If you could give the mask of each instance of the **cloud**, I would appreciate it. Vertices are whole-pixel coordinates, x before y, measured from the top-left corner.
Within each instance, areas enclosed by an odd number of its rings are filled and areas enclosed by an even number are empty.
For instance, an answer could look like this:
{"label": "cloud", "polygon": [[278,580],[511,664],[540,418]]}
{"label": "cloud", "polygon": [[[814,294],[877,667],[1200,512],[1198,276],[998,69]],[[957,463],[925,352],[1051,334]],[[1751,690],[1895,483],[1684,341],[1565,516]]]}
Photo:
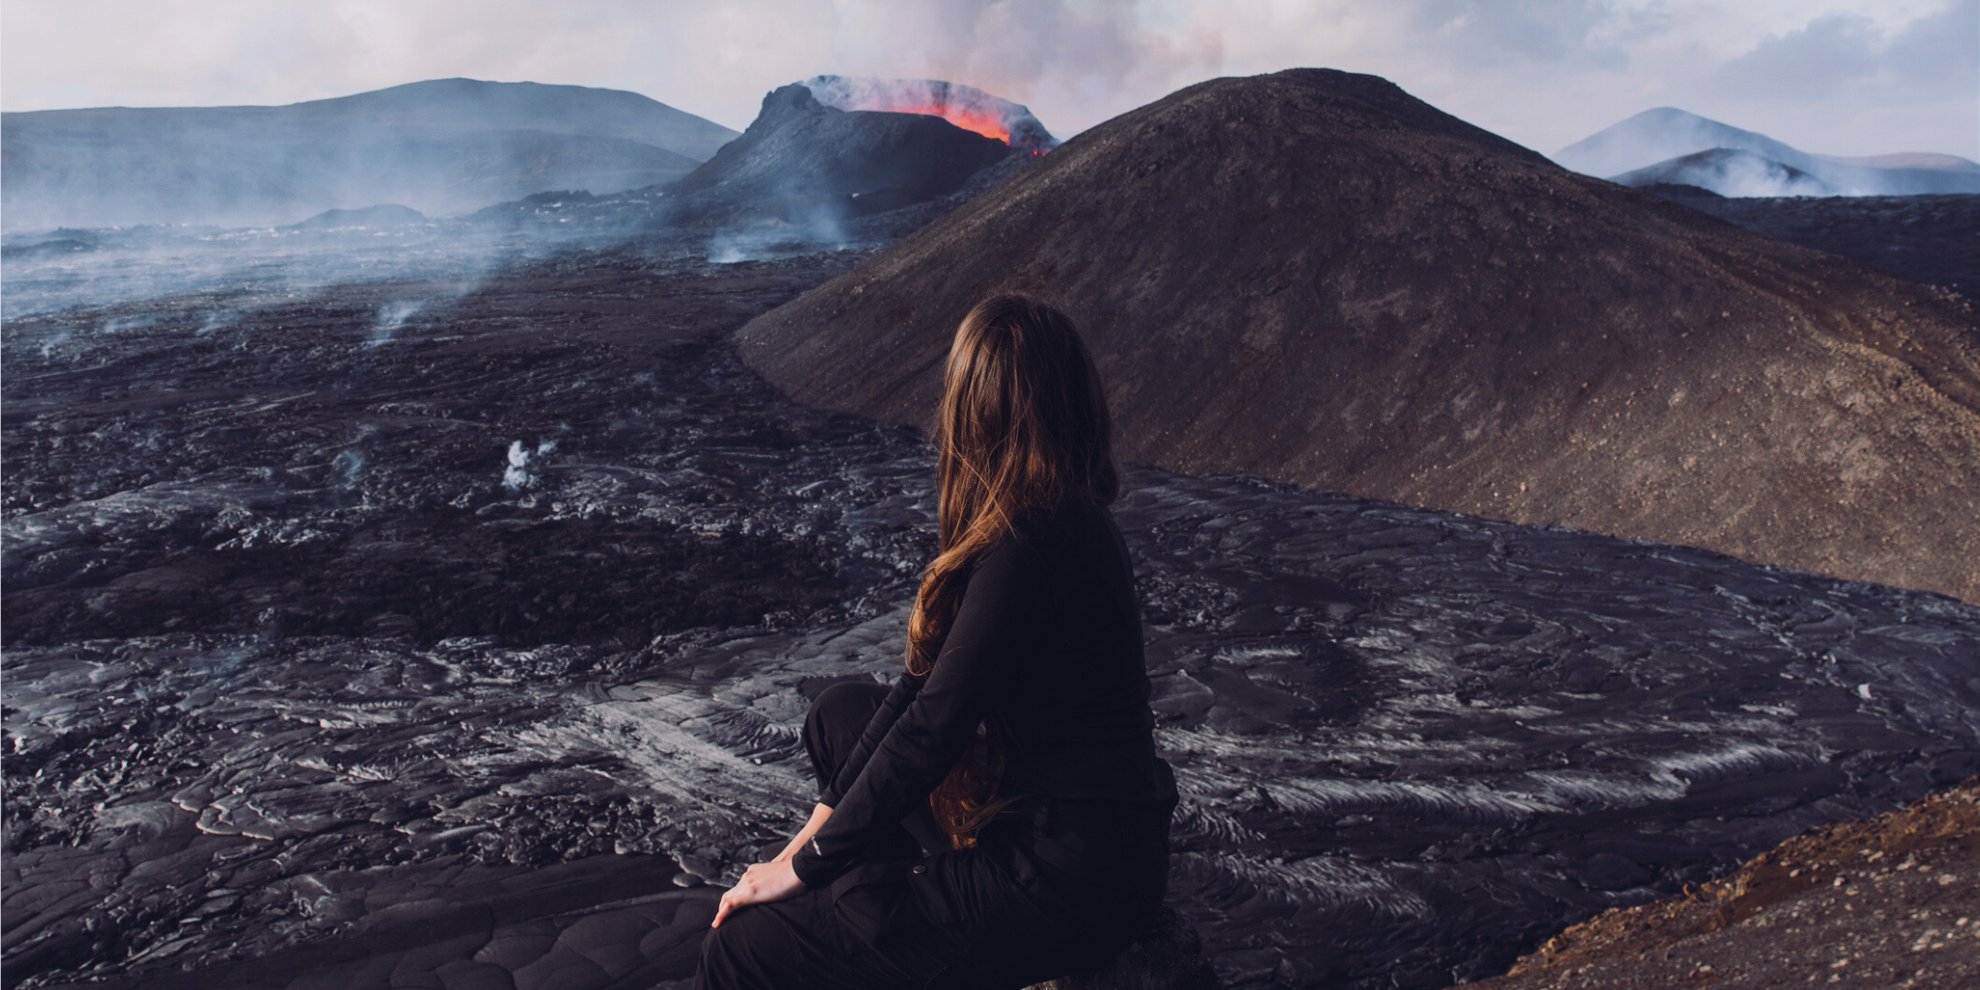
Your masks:
{"label": "cloud", "polygon": [[1472,69],[1511,64],[1557,72],[1570,66],[1615,71],[1628,67],[1628,49],[1605,36],[1611,23],[1626,20],[1626,12],[1603,0],[1536,0],[1520,4],[1492,3],[1481,0],[1427,0],[1416,5],[1414,22],[1422,28],[1423,37],[1445,54]]}
{"label": "cloud", "polygon": [[1718,82],[1758,98],[1804,102],[1812,100],[1933,100],[1972,95],[1980,86],[1980,0],[1954,0],[1935,13],[1920,17],[1896,31],[1888,31],[1866,15],[1837,14],[1820,17],[1797,29],[1771,37],[1719,69]]}
{"label": "cloud", "polygon": [[1652,105],[1676,105],[1838,154],[1935,149],[1974,157],[1980,106],[1980,71],[1974,64],[1980,0],[1490,0],[790,0],[656,4],[639,0],[318,0],[280,4],[266,0],[11,0],[0,8],[0,87],[8,109],[119,104],[287,103],[445,76],[578,84],[632,90],[738,129],[752,120],[763,94],[779,85],[821,73],[953,79],[1026,104],[1062,138],[1205,78],[1317,65],[1383,74],[1423,100],[1530,147],[1550,151]]}

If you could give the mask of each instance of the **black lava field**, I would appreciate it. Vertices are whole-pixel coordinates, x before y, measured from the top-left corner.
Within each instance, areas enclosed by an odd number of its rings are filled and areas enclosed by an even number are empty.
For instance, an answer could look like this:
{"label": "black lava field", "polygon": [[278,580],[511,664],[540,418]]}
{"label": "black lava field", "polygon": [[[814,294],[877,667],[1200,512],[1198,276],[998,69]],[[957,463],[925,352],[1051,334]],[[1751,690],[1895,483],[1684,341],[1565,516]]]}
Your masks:
{"label": "black lava field", "polygon": [[[97,301],[60,307],[18,284],[4,330],[5,985],[622,987],[685,984],[720,888],[799,825],[814,795],[797,733],[809,698],[837,678],[892,677],[917,572],[933,551],[933,453],[921,433],[797,406],[740,364],[729,335],[753,316],[855,266],[868,248],[710,263],[704,254],[636,241],[619,247],[469,263],[439,247],[427,266],[329,271],[278,286],[227,266],[154,292],[129,272]],[[1161,749],[1180,779],[1169,895],[1229,986],[1438,987],[1495,973],[1569,922],[1700,882],[1810,825],[1882,812],[1980,770],[1980,610],[1947,597],[1752,565],[1709,551],[1483,520],[1229,476],[1191,477],[1130,464],[1115,514],[1135,555]]]}

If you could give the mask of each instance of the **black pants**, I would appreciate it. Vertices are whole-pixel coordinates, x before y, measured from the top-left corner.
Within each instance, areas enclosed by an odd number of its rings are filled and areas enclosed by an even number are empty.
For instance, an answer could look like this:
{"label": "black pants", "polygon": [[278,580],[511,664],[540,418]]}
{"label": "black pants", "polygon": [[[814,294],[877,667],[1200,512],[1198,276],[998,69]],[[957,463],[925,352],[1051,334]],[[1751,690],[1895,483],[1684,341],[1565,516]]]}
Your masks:
{"label": "black pants", "polygon": [[[1168,806],[1032,801],[980,828],[976,847],[953,851],[924,803],[869,847],[862,859],[823,889],[807,890],[790,899],[740,908],[704,937],[696,988],[977,988],[1011,990],[1066,974],[1118,951],[1151,922],[1166,887]],[[887,692],[885,686],[870,682],[840,682],[820,693],[807,713],[804,740],[822,788],[836,773]]]}

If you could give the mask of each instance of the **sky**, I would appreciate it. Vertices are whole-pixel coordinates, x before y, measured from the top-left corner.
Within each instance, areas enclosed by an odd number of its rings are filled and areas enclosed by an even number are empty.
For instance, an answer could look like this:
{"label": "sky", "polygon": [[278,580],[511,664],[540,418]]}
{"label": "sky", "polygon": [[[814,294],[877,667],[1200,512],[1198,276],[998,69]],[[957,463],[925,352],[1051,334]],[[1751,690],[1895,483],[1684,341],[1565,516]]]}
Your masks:
{"label": "sky", "polygon": [[1062,138],[1203,79],[1317,65],[1382,75],[1432,105],[1546,154],[1644,109],[1671,105],[1775,137],[1808,151],[1846,156],[1925,150],[1980,159],[1980,0],[920,0],[689,0],[386,0],[0,0],[0,107],[10,111],[75,107],[283,104],[444,77],[573,84],[630,90],[741,130],[770,89],[820,73],[944,79],[967,83],[1027,105]]}

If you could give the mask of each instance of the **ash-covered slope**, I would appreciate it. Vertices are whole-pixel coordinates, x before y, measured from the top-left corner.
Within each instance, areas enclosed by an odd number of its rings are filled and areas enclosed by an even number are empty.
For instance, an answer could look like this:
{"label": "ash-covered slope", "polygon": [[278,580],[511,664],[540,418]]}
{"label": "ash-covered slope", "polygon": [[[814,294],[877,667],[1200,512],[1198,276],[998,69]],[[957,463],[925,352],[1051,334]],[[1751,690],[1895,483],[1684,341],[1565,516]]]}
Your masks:
{"label": "ash-covered slope", "polygon": [[754,320],[737,333],[744,360],[801,402],[922,425],[938,398],[940,365],[958,318],[990,289],[1015,282],[1051,295],[1080,319],[1108,384],[1122,456],[1188,472],[1237,472],[1430,507],[1703,546],[1756,560],[1979,599],[1980,493],[1967,480],[1980,457],[1980,334],[1969,302],[1844,260],[1764,239],[1646,194],[1568,172],[1531,152],[1431,108],[1378,77],[1303,69],[1201,83],[1080,134],[1033,168],[833,281]]}
{"label": "ash-covered slope", "polygon": [[405,203],[429,214],[455,213],[549,189],[584,189],[603,194],[681,178],[736,134],[724,127],[637,94],[582,87],[446,79],[279,107],[105,108],[0,114],[5,223],[10,230],[155,222],[250,225],[293,222],[327,209],[363,207],[382,202]]}
{"label": "ash-covered slope", "polygon": [[[1770,137],[1671,107],[1659,107],[1635,115],[1560,150],[1553,160],[1576,171],[1634,185],[1657,181],[1692,183],[1726,196],[1846,195],[1890,195],[1980,193],[1980,164],[1955,156],[1924,153],[1902,153],[1854,158],[1809,153]],[[1801,173],[1827,188],[1826,192],[1803,192],[1803,182],[1782,172],[1779,186],[1759,185],[1750,160],[1735,166],[1722,176],[1692,161],[1692,178],[1651,178],[1631,183],[1622,174],[1648,170],[1678,171],[1687,167],[1687,156],[1713,151],[1754,156],[1782,170]]]}
{"label": "ash-covered slope", "polygon": [[744,133],[668,190],[677,197],[676,216],[687,217],[736,212],[800,214],[821,211],[850,216],[897,208],[957,191],[974,173],[1015,153],[1006,142],[960,128],[940,117],[926,114],[837,109],[822,103],[805,84],[788,84],[766,95],[759,114]]}
{"label": "ash-covered slope", "polygon": [[1900,277],[1952,290],[1980,300],[1980,232],[1980,195],[1927,195],[1864,197],[1723,197],[1689,185],[1652,185],[1636,187],[1771,238],[1843,256]]}
{"label": "ash-covered slope", "polygon": [[1465,987],[1475,990],[1575,990],[1585,988],[1672,987],[1704,982],[1724,990],[1835,982],[1842,973],[1858,986],[1906,987],[1915,990],[1966,990],[1980,984],[1980,934],[1970,925],[1976,904],[1969,879],[1980,872],[1980,777],[1872,819],[1831,824],[1807,831],[1750,860],[1732,874],[1647,904],[1616,908],[1571,927],[1517,963],[1506,975]]}

